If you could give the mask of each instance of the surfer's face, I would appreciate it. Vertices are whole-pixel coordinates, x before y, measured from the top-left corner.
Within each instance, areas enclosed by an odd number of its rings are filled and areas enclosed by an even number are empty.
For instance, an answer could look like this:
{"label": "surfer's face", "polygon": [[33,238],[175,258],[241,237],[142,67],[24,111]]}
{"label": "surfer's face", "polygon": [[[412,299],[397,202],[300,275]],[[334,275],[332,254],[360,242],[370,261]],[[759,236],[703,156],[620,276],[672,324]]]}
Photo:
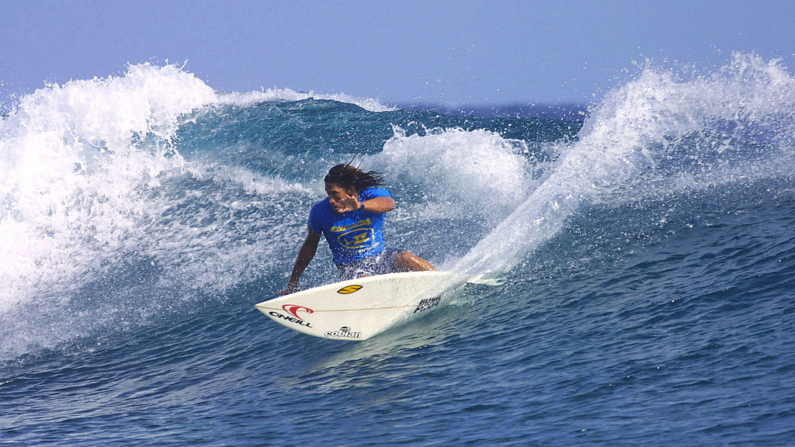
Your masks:
{"label": "surfer's face", "polygon": [[344,213],[355,208],[355,204],[358,199],[358,195],[355,188],[353,187],[346,189],[335,183],[325,183],[325,189],[329,198],[329,203],[337,213]]}

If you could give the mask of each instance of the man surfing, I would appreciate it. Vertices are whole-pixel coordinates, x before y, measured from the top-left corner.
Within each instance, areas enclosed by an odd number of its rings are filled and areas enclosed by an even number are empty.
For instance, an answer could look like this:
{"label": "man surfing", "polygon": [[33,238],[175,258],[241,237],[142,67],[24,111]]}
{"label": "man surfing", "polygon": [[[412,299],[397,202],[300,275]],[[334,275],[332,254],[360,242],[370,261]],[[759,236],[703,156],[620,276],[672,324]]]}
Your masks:
{"label": "man surfing", "polygon": [[286,295],[300,290],[300,277],[314,257],[322,234],[328,243],[333,255],[333,261],[340,271],[340,280],[397,272],[436,270],[430,263],[408,251],[385,247],[382,231],[386,213],[394,209],[395,203],[387,189],[378,188],[384,180],[378,173],[371,171],[365,172],[346,163],[332,167],[324,179],[327,198],[313,206],[310,212],[306,237],[296,259],[287,288],[279,294]]}

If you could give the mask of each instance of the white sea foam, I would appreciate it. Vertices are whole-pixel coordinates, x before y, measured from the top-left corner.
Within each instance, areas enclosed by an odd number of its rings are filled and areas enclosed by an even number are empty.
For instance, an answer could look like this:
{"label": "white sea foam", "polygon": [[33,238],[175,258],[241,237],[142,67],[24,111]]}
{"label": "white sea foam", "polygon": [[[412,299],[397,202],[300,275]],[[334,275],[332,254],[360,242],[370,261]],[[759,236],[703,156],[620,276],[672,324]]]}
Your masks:
{"label": "white sea foam", "polygon": [[[0,310],[25,296],[24,289],[40,287],[64,277],[80,278],[79,272],[93,262],[81,253],[81,246],[90,240],[99,245],[123,244],[127,239],[119,234],[130,230],[132,220],[149,212],[138,192],[139,187],[157,184],[159,173],[179,163],[179,157],[171,151],[170,140],[177,128],[179,116],[215,100],[214,92],[196,78],[172,66],[158,67],[145,64],[129,67],[125,76],[72,82],[62,85],[52,85],[22,98],[12,114],[0,123],[0,227],[0,252],[6,254],[0,262],[0,281],[5,285],[0,292]],[[155,141],[146,152],[137,149],[135,143],[144,139]]]}
{"label": "white sea foam", "polygon": [[459,128],[427,130],[424,134],[407,135],[403,129],[395,127],[393,137],[385,143],[383,151],[368,158],[366,164],[385,174],[392,184],[400,183],[400,189],[421,191],[424,200],[439,204],[453,204],[454,208],[472,215],[486,216],[512,209],[524,199],[533,186],[526,157],[528,150],[526,143],[519,140],[506,139],[494,132],[483,130],[466,131]]}

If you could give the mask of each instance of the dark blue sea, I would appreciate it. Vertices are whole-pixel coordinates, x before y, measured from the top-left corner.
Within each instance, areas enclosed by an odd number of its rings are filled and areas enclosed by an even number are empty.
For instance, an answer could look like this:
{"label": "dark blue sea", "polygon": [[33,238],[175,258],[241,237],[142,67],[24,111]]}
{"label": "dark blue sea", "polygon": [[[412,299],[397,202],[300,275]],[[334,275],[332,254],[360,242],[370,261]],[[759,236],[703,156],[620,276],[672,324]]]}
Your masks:
{"label": "dark blue sea", "polygon": [[[778,62],[738,53],[714,70],[642,66],[592,105],[465,109],[383,104],[373,99],[286,90],[220,92],[178,66],[132,65],[119,75],[48,86],[14,99],[0,123],[0,444],[22,446],[795,446],[795,75]],[[447,292],[440,307],[368,341],[350,342],[312,338],[272,322],[253,307],[282,291],[304,235],[310,206],[324,197],[322,178],[329,167],[345,161],[382,173],[399,206],[388,216],[385,233],[389,245],[409,249],[442,268],[499,279],[503,285],[469,285]],[[337,276],[324,243],[304,277],[305,288],[331,282]]]}

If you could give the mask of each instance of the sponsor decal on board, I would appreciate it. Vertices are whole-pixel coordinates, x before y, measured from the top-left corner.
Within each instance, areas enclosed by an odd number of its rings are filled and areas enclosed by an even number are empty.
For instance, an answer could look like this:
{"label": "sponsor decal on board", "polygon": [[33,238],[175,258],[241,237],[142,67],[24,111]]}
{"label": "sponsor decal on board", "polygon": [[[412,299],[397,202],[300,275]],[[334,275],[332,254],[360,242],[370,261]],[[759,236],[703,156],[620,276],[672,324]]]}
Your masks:
{"label": "sponsor decal on board", "polygon": [[345,287],[338,290],[337,293],[342,294],[349,294],[354,293],[358,291],[364,287],[361,285],[350,285]]}
{"label": "sponsor decal on board", "polygon": [[308,314],[314,313],[313,310],[304,306],[288,304],[282,306],[283,310],[292,315],[296,318],[303,320],[298,314],[298,311],[302,311]]}
{"label": "sponsor decal on board", "polygon": [[307,327],[308,328],[312,328],[311,324],[303,319],[299,314],[299,311],[308,314],[314,313],[313,310],[304,306],[288,304],[284,304],[281,308],[290,315],[285,315],[276,311],[269,312],[269,315],[274,318],[286,320],[292,323]]}
{"label": "sponsor decal on board", "polygon": [[345,326],[335,331],[327,331],[324,335],[328,337],[343,338],[351,338],[355,339],[357,338],[361,338],[361,332],[354,332],[348,327]]}
{"label": "sponsor decal on board", "polygon": [[413,313],[417,313],[422,312],[438,305],[441,301],[441,297],[437,297],[431,298],[421,300],[418,306]]}

